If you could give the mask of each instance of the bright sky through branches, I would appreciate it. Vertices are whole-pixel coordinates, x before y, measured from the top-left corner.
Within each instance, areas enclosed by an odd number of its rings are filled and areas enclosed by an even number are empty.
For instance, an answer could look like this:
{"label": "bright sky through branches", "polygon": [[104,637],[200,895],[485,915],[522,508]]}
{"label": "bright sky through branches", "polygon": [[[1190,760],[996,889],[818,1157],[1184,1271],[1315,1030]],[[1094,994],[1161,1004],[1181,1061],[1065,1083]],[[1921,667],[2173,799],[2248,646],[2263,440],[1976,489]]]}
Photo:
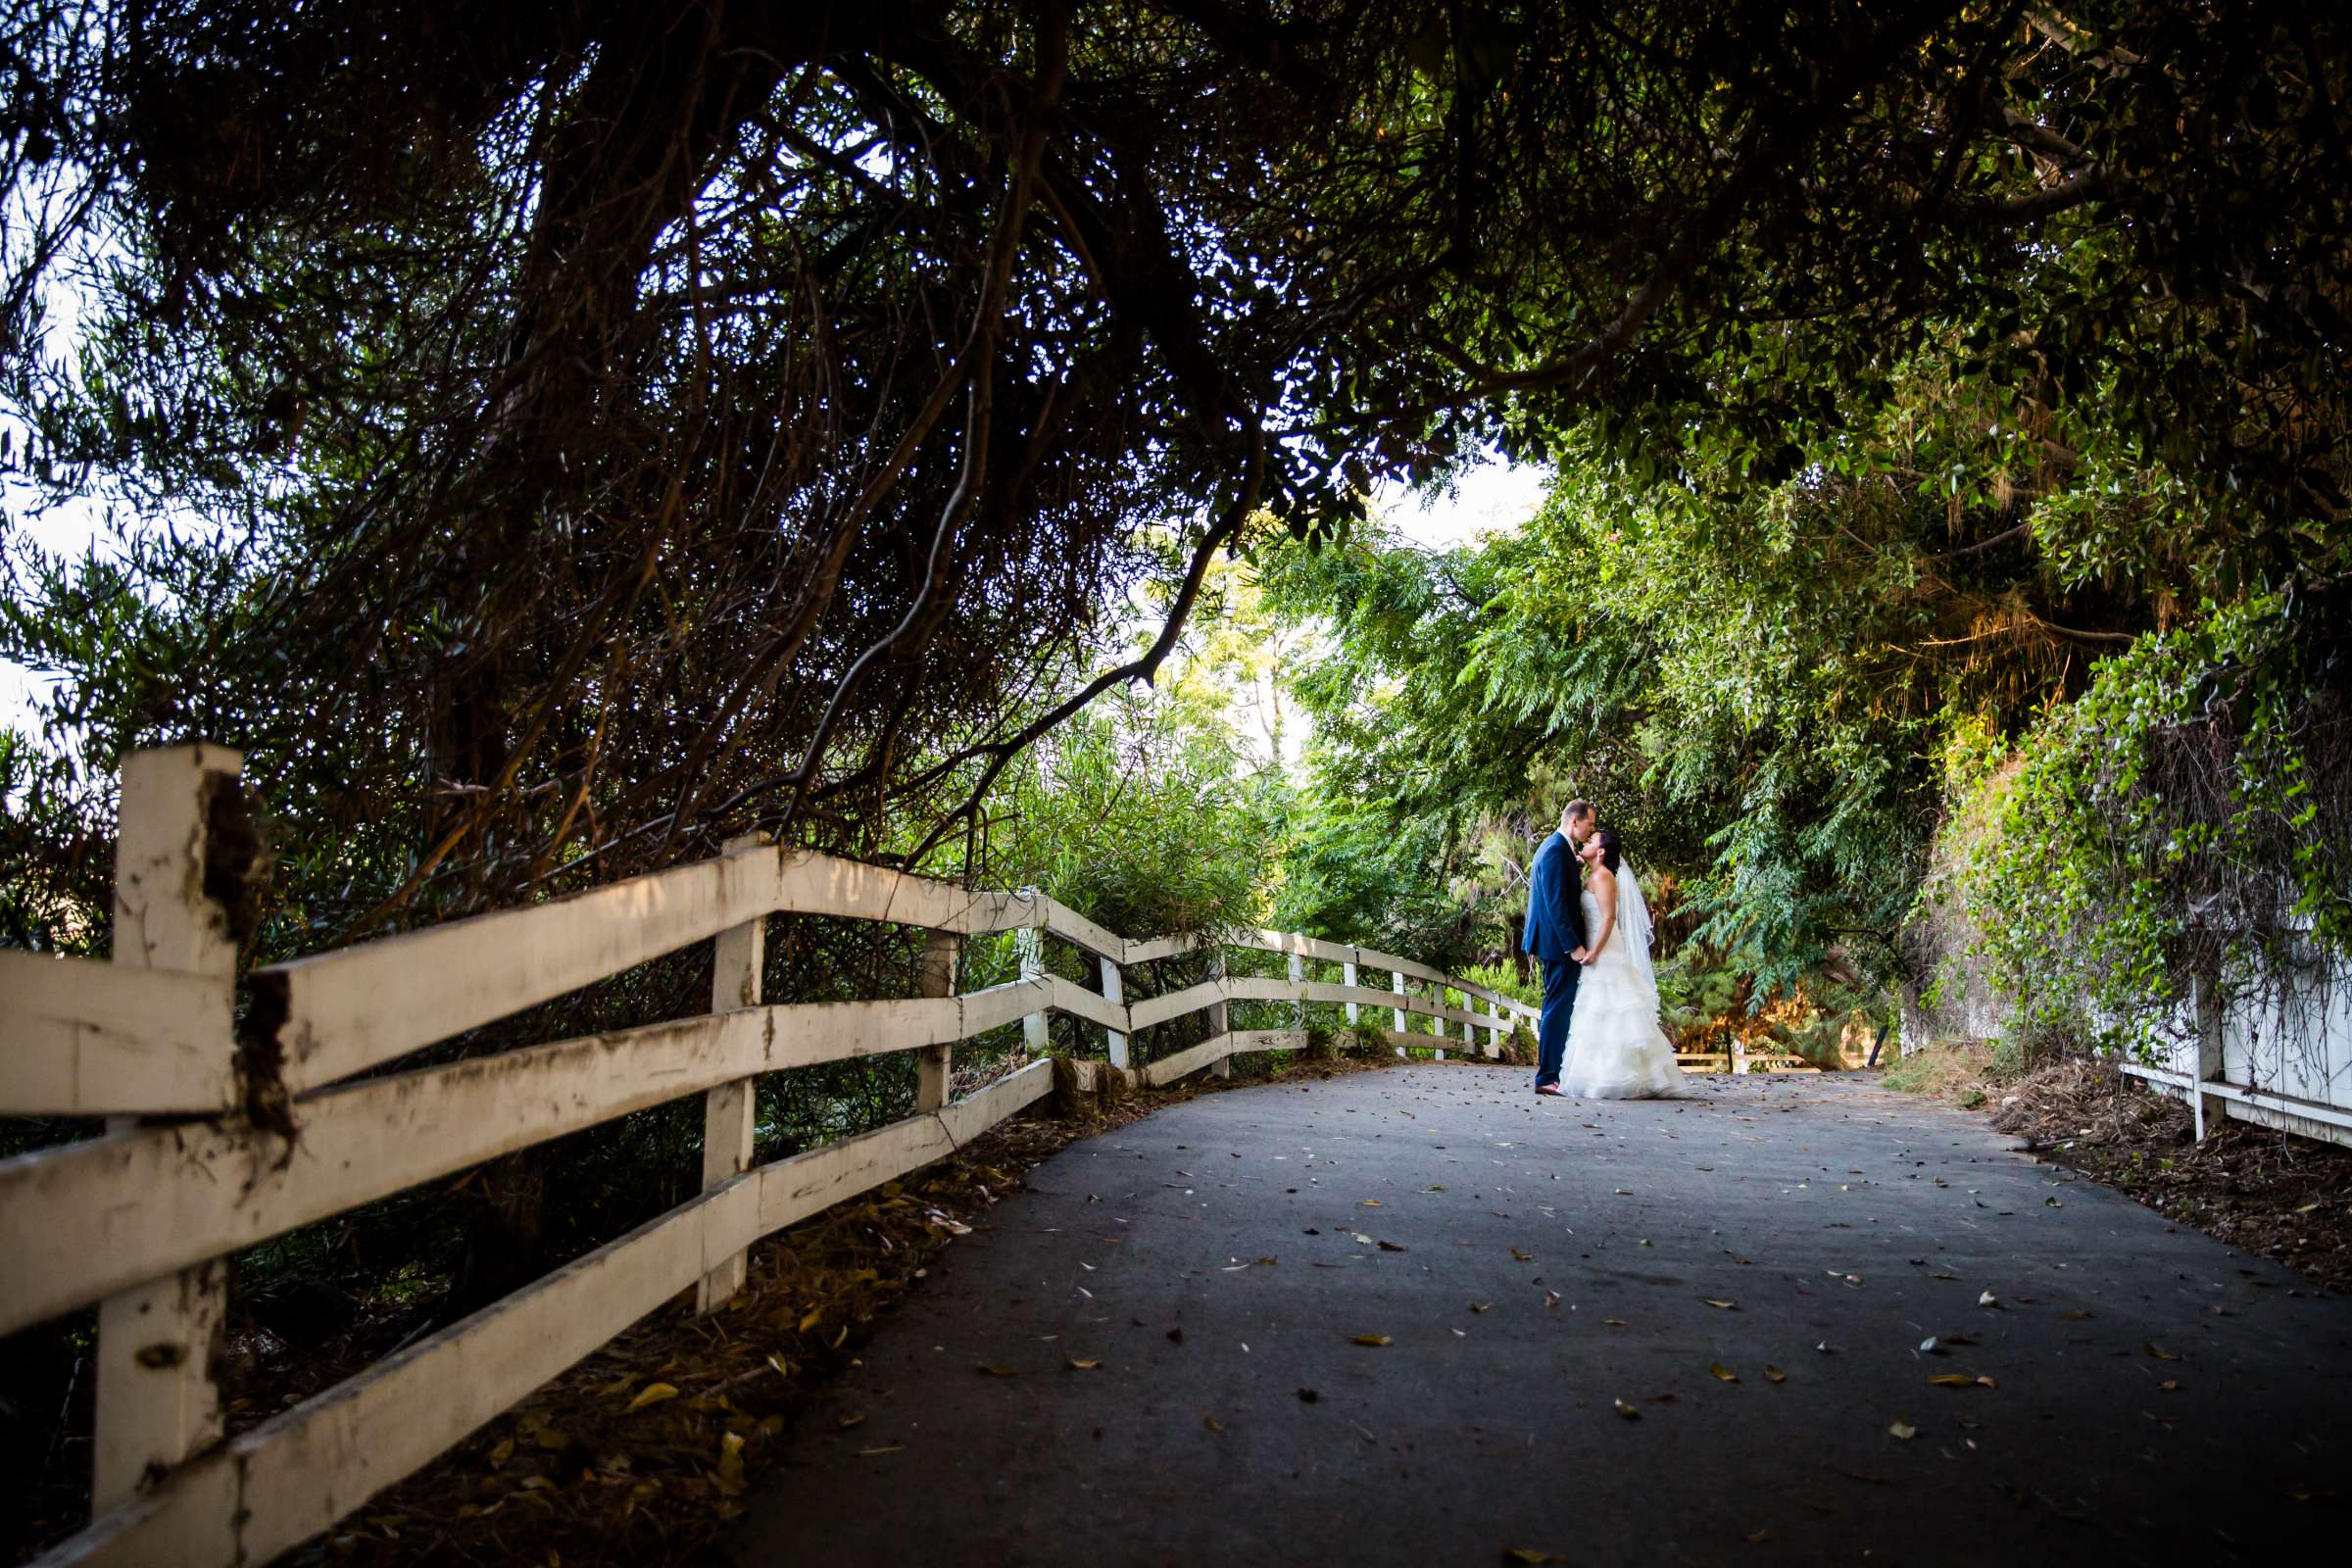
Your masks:
{"label": "bright sky through branches", "polygon": [[1479,535],[1514,529],[1530,519],[1543,502],[1549,471],[1540,466],[1515,466],[1498,461],[1479,466],[1463,473],[1450,494],[1426,501],[1401,487],[1383,486],[1374,496],[1375,507],[1388,523],[1416,545],[1438,552],[1473,543]]}

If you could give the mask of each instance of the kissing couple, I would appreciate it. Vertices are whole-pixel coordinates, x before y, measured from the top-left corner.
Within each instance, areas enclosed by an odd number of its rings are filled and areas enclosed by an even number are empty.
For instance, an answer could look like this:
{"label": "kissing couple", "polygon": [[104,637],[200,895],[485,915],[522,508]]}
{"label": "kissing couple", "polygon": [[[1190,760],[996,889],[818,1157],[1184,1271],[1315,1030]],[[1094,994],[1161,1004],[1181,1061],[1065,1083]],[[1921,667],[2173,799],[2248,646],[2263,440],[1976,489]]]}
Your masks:
{"label": "kissing couple", "polygon": [[1532,862],[1522,949],[1541,959],[1544,970],[1536,1094],[1592,1099],[1664,1098],[1678,1094],[1683,1077],[1659,1021],[1659,1001],[1650,955],[1652,928],[1637,875],[1624,859],[1617,833],[1597,826],[1591,803],[1578,798],[1564,808],[1558,830],[1544,840]]}

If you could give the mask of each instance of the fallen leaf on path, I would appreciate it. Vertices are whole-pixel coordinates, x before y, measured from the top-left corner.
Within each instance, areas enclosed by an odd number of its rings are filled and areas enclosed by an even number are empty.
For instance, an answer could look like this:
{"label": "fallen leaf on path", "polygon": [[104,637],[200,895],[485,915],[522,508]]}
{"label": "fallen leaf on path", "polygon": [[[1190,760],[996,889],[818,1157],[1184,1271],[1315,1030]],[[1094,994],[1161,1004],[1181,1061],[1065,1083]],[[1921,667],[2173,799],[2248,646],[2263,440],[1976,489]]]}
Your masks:
{"label": "fallen leaf on path", "polygon": [[2172,1361],[2180,1359],[2178,1355],[2151,1342],[2143,1341],[2142,1348],[2145,1353],[2159,1360]]}
{"label": "fallen leaf on path", "polygon": [[1708,1370],[1713,1377],[1726,1383],[1736,1383],[1740,1381],[1738,1375],[1730,1369],[1719,1363],[1711,1363]]}
{"label": "fallen leaf on path", "polygon": [[859,1456],[864,1457],[890,1455],[906,1451],[905,1445],[892,1445],[869,1447],[859,1450]]}
{"label": "fallen leaf on path", "polygon": [[1380,1250],[1391,1252],[1402,1252],[1408,1250],[1403,1246],[1383,1239],[1377,1244]]}
{"label": "fallen leaf on path", "polygon": [[1984,1376],[1953,1373],[1934,1376],[1928,1381],[1934,1386],[1953,1388],[1995,1387],[1993,1380]]}
{"label": "fallen leaf on path", "polygon": [[2159,1384],[2159,1391],[2169,1393],[2178,1392],[2180,1386],[2178,1380],[2167,1380]]}
{"label": "fallen leaf on path", "polygon": [[1981,1294],[1978,1303],[1980,1307],[1988,1308],[1997,1308],[1999,1303],[1993,1293],[1987,1290]]}
{"label": "fallen leaf on path", "polygon": [[1603,1318],[1604,1326],[1617,1327],[1621,1327],[1628,1326],[1625,1320],[1610,1318]]}
{"label": "fallen leaf on path", "polygon": [[1005,1365],[994,1363],[980,1363],[976,1365],[976,1370],[984,1374],[997,1377],[1008,1378],[1018,1376],[1017,1370]]}
{"label": "fallen leaf on path", "polygon": [[1765,1375],[1769,1381],[1778,1384],[1786,1381],[1788,1375],[1782,1369],[1768,1364],[1764,1370]]}
{"label": "fallen leaf on path", "polygon": [[2086,1310],[2075,1309],[2070,1309],[2059,1314],[2061,1319],[2067,1321],[2077,1321],[2087,1320],[2093,1317],[2092,1313]]}
{"label": "fallen leaf on path", "polygon": [[1525,1251],[1514,1247],[1511,1250],[1511,1254],[1515,1260],[1524,1262],[1534,1260],[1534,1254]]}
{"label": "fallen leaf on path", "polygon": [[648,1386],[632,1399],[626,1409],[633,1411],[676,1397],[679,1391],[668,1383],[658,1382]]}
{"label": "fallen leaf on path", "polygon": [[1613,1401],[1616,1412],[1623,1418],[1629,1420],[1638,1420],[1641,1416],[1641,1412],[1638,1407],[1619,1397]]}
{"label": "fallen leaf on path", "polygon": [[1917,1437],[1917,1429],[1904,1421],[1898,1420],[1889,1425],[1887,1429],[1888,1434],[1898,1440],[1909,1441]]}
{"label": "fallen leaf on path", "polygon": [[1352,1337],[1351,1343],[1368,1348],[1383,1348],[1392,1344],[1391,1336],[1372,1334],[1360,1334]]}
{"label": "fallen leaf on path", "polygon": [[1570,1562],[1569,1558],[1526,1546],[1504,1547],[1505,1556],[1516,1562],[1533,1565],[1563,1564]]}
{"label": "fallen leaf on path", "polygon": [[1483,1314],[1492,1310],[1493,1303],[1468,1302],[1469,1310],[1476,1314]]}
{"label": "fallen leaf on path", "polygon": [[1220,1433],[1225,1430],[1224,1426],[1211,1415],[1203,1418],[1204,1429],[1212,1433]]}
{"label": "fallen leaf on path", "polygon": [[1726,1310],[1736,1309],[1737,1304],[1734,1300],[1707,1298],[1702,1298],[1710,1306]]}
{"label": "fallen leaf on path", "polygon": [[1748,1544],[1761,1544],[1768,1540],[1770,1532],[1768,1527],[1763,1527],[1747,1535],[1743,1538]]}
{"label": "fallen leaf on path", "polygon": [[1383,1206],[1382,1201],[1374,1200],[1366,1200],[1360,1201],[1360,1206]]}
{"label": "fallen leaf on path", "polygon": [[1082,1371],[1100,1369],[1103,1363],[1101,1358],[1081,1358],[1072,1356],[1065,1358],[1069,1369]]}

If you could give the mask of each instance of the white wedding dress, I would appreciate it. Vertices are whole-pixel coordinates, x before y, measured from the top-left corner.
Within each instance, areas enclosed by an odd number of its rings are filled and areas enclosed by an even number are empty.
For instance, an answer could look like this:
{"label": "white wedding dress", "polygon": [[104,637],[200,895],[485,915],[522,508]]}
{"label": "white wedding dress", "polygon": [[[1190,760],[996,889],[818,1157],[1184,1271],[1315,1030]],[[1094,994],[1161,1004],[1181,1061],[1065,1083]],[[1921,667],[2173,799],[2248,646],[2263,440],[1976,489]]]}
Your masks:
{"label": "white wedding dress", "polygon": [[[1681,1092],[1683,1075],[1659,1021],[1659,1001],[1648,953],[1651,932],[1646,910],[1631,864],[1622,864],[1617,874],[1619,917],[1600,952],[1585,968],[1578,984],[1559,1083],[1564,1096],[1587,1099],[1669,1098]],[[1603,912],[1590,889],[1580,894],[1587,932],[1599,931]]]}

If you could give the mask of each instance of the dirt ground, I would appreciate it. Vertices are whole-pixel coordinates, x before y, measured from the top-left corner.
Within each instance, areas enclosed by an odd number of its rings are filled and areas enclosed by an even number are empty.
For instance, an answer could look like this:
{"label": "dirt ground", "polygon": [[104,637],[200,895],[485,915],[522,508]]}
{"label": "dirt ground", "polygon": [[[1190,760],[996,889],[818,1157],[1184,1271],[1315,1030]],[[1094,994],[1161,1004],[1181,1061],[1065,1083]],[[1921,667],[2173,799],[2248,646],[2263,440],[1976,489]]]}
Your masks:
{"label": "dirt ground", "polygon": [[2041,1159],[2076,1168],[2245,1253],[2265,1255],[2288,1265],[2322,1286],[2352,1293],[2352,1150],[2234,1121],[2198,1143],[2189,1107],[2100,1061],[2074,1058],[2042,1066],[2017,1079],[1987,1080],[1957,1058],[1916,1068],[1923,1092],[1984,1109],[1997,1129],[2027,1139]]}

